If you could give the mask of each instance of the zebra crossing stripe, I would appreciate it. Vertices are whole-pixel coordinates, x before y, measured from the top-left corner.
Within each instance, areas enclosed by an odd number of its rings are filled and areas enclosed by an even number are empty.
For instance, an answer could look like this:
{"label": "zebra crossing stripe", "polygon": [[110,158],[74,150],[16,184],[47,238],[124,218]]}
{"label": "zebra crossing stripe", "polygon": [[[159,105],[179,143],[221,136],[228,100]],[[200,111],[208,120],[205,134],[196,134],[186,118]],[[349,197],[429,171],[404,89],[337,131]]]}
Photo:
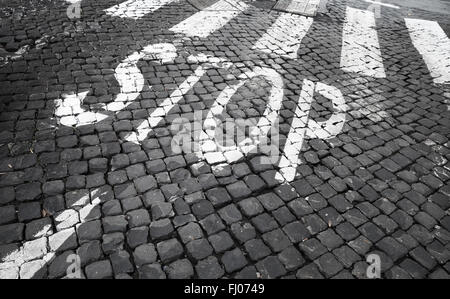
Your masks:
{"label": "zebra crossing stripe", "polygon": [[236,0],[221,0],[198,12],[176,25],[169,29],[170,31],[183,34],[187,36],[205,38],[228,23],[232,19],[248,8],[248,5],[243,2]]}
{"label": "zebra crossing stripe", "polygon": [[281,13],[280,15],[272,25],[260,39],[256,43],[252,48],[254,50],[258,50],[265,53],[272,53],[278,50],[288,53],[284,57],[291,59],[297,59],[297,52],[303,39],[309,30],[313,22],[312,18],[286,13]]}
{"label": "zebra crossing stripe", "polygon": [[435,84],[443,84],[450,83],[450,40],[437,22],[433,21],[406,18],[405,21],[406,27],[408,28],[411,39],[414,46],[423,57]]}
{"label": "zebra crossing stripe", "polygon": [[378,37],[376,29],[375,16],[374,12],[347,7],[346,14],[346,18],[344,23],[341,59],[340,65],[343,70],[347,72],[356,73],[366,76],[377,78],[384,78],[386,77],[381,54]]}
{"label": "zebra crossing stripe", "polygon": [[151,13],[168,4],[179,0],[129,0],[122,3],[113,6],[105,10],[105,14],[115,17],[137,19],[139,19],[150,13]]}

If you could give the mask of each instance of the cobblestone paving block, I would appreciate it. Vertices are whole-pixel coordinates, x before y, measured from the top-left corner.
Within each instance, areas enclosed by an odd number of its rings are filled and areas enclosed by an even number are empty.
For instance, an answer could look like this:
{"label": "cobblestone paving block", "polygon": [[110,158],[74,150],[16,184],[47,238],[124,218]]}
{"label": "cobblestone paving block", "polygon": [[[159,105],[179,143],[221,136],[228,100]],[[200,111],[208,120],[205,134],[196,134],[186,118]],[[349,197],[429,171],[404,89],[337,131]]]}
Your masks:
{"label": "cobblestone paving block", "polygon": [[241,210],[244,214],[245,216],[250,217],[257,215],[263,212],[264,211],[263,207],[257,199],[253,197],[251,197],[240,201],[238,204]]}
{"label": "cobblestone paving block", "polygon": [[299,251],[292,246],[290,246],[278,254],[278,258],[282,263],[287,271],[292,271],[299,268],[300,267],[305,263],[305,260]]}
{"label": "cobblestone paving block", "polygon": [[247,222],[236,222],[238,223],[233,223],[231,226],[231,233],[232,235],[238,242],[243,243],[255,237],[256,237],[256,231],[254,227],[249,223]]}
{"label": "cobblestone paving block", "polygon": [[180,257],[183,253],[183,248],[182,246],[177,239],[171,239],[166,241],[162,241],[157,244],[157,248],[158,254],[162,261],[166,263],[174,260]]}
{"label": "cobblestone paving block", "polygon": [[123,215],[118,215],[116,216],[109,216],[102,219],[102,223],[103,227],[105,233],[122,232],[126,231],[128,225],[128,221],[127,221],[125,216]]}
{"label": "cobblestone paving block", "polygon": [[213,205],[215,207],[222,205],[223,205],[232,201],[231,197],[229,196],[227,191],[223,188],[213,188],[215,189],[208,190],[206,193],[207,198]]}
{"label": "cobblestone paving block", "polygon": [[312,263],[311,263],[307,265],[298,270],[296,274],[296,277],[300,279],[322,279],[324,278],[322,274],[319,271],[316,265]]}
{"label": "cobblestone paving block", "polygon": [[114,274],[117,275],[127,273],[131,273],[135,270],[130,260],[130,256],[128,252],[124,250],[121,250],[111,254],[109,258],[111,263]]}
{"label": "cobblestone paving block", "polygon": [[202,227],[206,232],[209,235],[216,233],[224,229],[226,227],[225,226],[217,214],[212,214],[199,221]]}
{"label": "cobblestone paving block", "polygon": [[229,225],[236,222],[241,220],[242,219],[242,215],[234,204],[231,204],[217,211],[219,215],[225,223]]}
{"label": "cobblestone paving block", "polygon": [[183,260],[178,260],[172,263],[165,268],[166,273],[167,271],[168,278],[173,279],[187,279],[191,278],[194,274],[194,270],[192,265],[188,259],[181,259]]}
{"label": "cobblestone paving block", "polygon": [[94,221],[92,221],[79,224],[77,227],[77,233],[78,239],[80,243],[83,243],[87,241],[99,239],[101,238],[102,234],[101,222],[98,220]]}
{"label": "cobblestone paving block", "polygon": [[209,243],[206,239],[200,239],[196,240],[193,240],[186,244],[186,246],[187,254],[191,257],[196,260],[201,260],[213,254],[213,249]]}
{"label": "cobblestone paving block", "polygon": [[193,240],[199,239],[203,237],[203,233],[200,226],[196,223],[191,222],[186,225],[177,229],[179,235],[183,243],[187,243]]}
{"label": "cobblestone paving block", "polygon": [[48,269],[48,278],[52,279],[56,278],[60,278],[66,275],[69,264],[68,259],[70,255],[74,254],[74,252],[72,251],[67,251],[63,252],[59,255],[55,257],[52,261],[50,261]]}
{"label": "cobblestone paving block", "polygon": [[147,210],[145,209],[139,209],[127,213],[128,222],[128,226],[131,228],[142,226],[146,226],[150,224],[150,216]]}
{"label": "cobblestone paving block", "polygon": [[224,271],[222,267],[220,265],[216,257],[211,256],[197,263],[195,267],[196,272],[198,275],[200,279],[217,279],[223,276],[225,272]]}
{"label": "cobblestone paving block", "polygon": [[322,272],[328,277],[330,277],[336,274],[343,269],[343,267],[341,263],[331,254],[330,253],[326,253],[317,260],[316,263],[318,266],[321,272]]}
{"label": "cobblestone paving block", "polygon": [[269,279],[272,278],[277,278],[285,274],[286,272],[285,268],[284,267],[278,258],[274,256],[269,256],[256,264],[256,267],[261,275],[261,278]]}
{"label": "cobblestone paving block", "polygon": [[272,230],[278,228],[278,224],[275,219],[265,212],[264,214],[259,215],[251,219],[251,222],[259,232],[264,233]]}
{"label": "cobblestone paving block", "polygon": [[149,230],[150,236],[153,240],[163,239],[168,237],[171,236],[174,231],[174,228],[171,221],[169,219],[165,218],[160,220],[151,222]]}
{"label": "cobblestone paving block", "polygon": [[126,235],[127,243],[131,248],[134,248],[147,242],[149,234],[149,228],[145,226],[134,228],[133,228],[128,231]]}
{"label": "cobblestone paving block", "polygon": [[96,240],[82,244],[79,248],[78,248],[76,252],[80,258],[81,265],[84,266],[100,259],[102,255],[102,250],[100,241]]}
{"label": "cobblestone paving block", "polygon": [[257,261],[271,254],[271,252],[270,248],[265,245],[260,239],[254,239],[247,241],[244,245],[245,250],[248,254],[248,255],[252,260]]}
{"label": "cobblestone paving block", "polygon": [[156,262],[157,258],[157,253],[154,245],[152,244],[143,244],[137,247],[136,247],[133,253],[133,259],[137,267],[138,266],[139,267],[143,265],[150,264]]}
{"label": "cobblestone paving block", "polygon": [[139,278],[142,279],[166,279],[166,275],[162,269],[160,264],[156,263],[152,263],[154,264],[150,264],[142,266],[139,270]]}
{"label": "cobblestone paving block", "polygon": [[104,234],[102,237],[102,249],[105,254],[109,254],[114,252],[117,250],[123,249],[125,240],[125,238],[124,234],[120,232],[115,232],[117,233]]}
{"label": "cobblestone paving block", "polygon": [[274,252],[279,252],[290,246],[292,244],[288,238],[283,232],[281,229],[277,229],[270,232],[268,232],[262,235],[263,240],[267,243]]}
{"label": "cobblestone paving block", "polygon": [[215,251],[215,252],[220,253],[229,249],[233,247],[234,243],[231,237],[227,232],[223,231],[219,232],[219,233],[209,236],[208,239]]}
{"label": "cobblestone paving block", "polygon": [[110,261],[105,260],[103,261],[99,261],[88,265],[85,270],[87,278],[90,279],[100,279],[111,278],[113,274],[113,272]]}
{"label": "cobblestone paving block", "polygon": [[236,249],[230,251],[226,251],[223,255],[221,259],[221,261],[225,268],[225,271],[228,273],[234,272],[234,271],[242,269],[248,263],[244,255],[240,249],[236,248]]}
{"label": "cobblestone paving block", "polygon": [[299,244],[299,248],[309,259],[314,260],[323,254],[327,251],[326,247],[320,243],[317,239],[309,239],[305,241],[304,241]]}

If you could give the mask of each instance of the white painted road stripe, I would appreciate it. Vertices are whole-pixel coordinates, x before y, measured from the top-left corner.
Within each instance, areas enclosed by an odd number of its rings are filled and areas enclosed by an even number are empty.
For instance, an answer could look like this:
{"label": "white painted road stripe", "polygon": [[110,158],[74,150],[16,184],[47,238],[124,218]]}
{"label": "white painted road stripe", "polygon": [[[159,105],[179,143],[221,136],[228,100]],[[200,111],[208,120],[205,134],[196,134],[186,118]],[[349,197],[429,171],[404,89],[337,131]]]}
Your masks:
{"label": "white painted road stripe", "polygon": [[280,171],[288,182],[292,182],[296,175],[296,169],[302,163],[299,157],[307,129],[308,119],[314,92],[314,83],[305,79],[295,112],[283,151],[284,155],[279,162]]}
{"label": "white painted road stripe", "polygon": [[204,38],[225,25],[232,19],[248,8],[248,5],[243,2],[232,0],[220,0],[207,8],[196,13],[182,22],[169,29],[171,31],[177,33],[181,33],[187,36],[193,37],[194,36]]}
{"label": "white painted road stripe", "polygon": [[[295,177],[296,173],[296,169],[301,163],[299,156],[305,138],[318,138],[323,140],[335,137],[342,132],[345,123],[348,107],[340,90],[335,87],[318,82],[316,84],[309,80],[305,79],[291,126],[283,152],[284,153],[279,162],[280,171],[287,181],[292,181]],[[315,92],[330,100],[333,105],[333,113],[329,119],[325,121],[318,122],[309,118],[309,113]]]}
{"label": "white painted road stripe", "polygon": [[179,0],[129,0],[124,2],[117,5],[111,7],[105,10],[106,14],[112,16],[116,17],[125,18],[138,19],[143,17],[147,14],[151,13],[168,4]]}
{"label": "white painted road stripe", "polygon": [[396,9],[400,9],[400,7],[392,4],[384,3],[380,1],[366,0],[364,0],[365,2],[377,5],[379,5],[390,8]]}
{"label": "white painted road stripe", "polygon": [[450,40],[437,22],[433,21],[405,18],[405,22],[410,34],[411,39],[413,44],[422,56],[428,68],[433,79],[436,84],[443,84],[450,83]]}
{"label": "white painted road stripe", "polygon": [[[206,118],[205,126],[208,130],[207,134],[216,142],[221,151],[240,150],[242,153],[247,154],[257,149],[259,145],[264,144],[271,128],[274,126],[279,114],[281,108],[284,92],[283,88],[284,86],[282,77],[274,70],[269,68],[255,67],[253,71],[247,72],[240,76],[241,81],[234,85],[226,87],[219,95],[210,110]],[[247,78],[251,79],[259,76],[264,77],[272,86],[263,116],[259,119],[256,125],[250,131],[250,136],[257,136],[256,141],[249,137],[242,140],[238,140],[238,145],[233,145],[228,147],[220,146],[222,140],[215,140],[216,128],[219,123],[214,116],[222,114],[230,100],[239,88],[245,84]]]}
{"label": "white painted road stripe", "polygon": [[141,141],[147,138],[147,136],[152,130],[152,129],[158,125],[164,117],[168,115],[173,108],[177,105],[179,101],[183,99],[184,95],[197,83],[206,72],[207,71],[203,67],[199,66],[192,75],[191,75],[175,90],[171,94],[168,98],[167,98],[152,112],[148,118],[148,122],[144,122],[138,126],[137,131],[137,140]]}
{"label": "white painted road stripe", "polygon": [[287,55],[282,55],[293,60],[297,58],[297,52],[303,39],[309,30],[313,22],[313,19],[302,16],[286,13],[281,13],[277,19],[261,38],[255,44],[252,49],[261,51],[267,53],[273,53],[274,50],[281,50],[287,53]]}
{"label": "white painted road stripe", "polygon": [[341,68],[347,72],[358,73],[362,75],[377,78],[384,78],[386,77],[381,54],[378,37],[376,29],[375,16],[374,12],[347,7],[346,15],[346,19],[344,23],[341,59]]}

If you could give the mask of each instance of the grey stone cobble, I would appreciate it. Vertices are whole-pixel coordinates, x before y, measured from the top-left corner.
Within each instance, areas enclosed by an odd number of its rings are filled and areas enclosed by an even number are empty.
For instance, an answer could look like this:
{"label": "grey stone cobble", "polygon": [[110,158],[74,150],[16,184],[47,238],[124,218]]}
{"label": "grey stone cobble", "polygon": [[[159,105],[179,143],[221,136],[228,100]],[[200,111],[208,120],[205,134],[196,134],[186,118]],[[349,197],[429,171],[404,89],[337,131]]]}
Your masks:
{"label": "grey stone cobble", "polygon": [[211,256],[199,262],[198,262],[195,268],[198,275],[200,279],[216,279],[220,278],[224,274],[224,270],[223,269],[220,265],[216,257]]}
{"label": "grey stone cobble", "polygon": [[248,263],[241,250],[237,248],[236,249],[229,251],[225,252],[222,257],[221,260],[225,268],[225,271],[228,273],[234,272],[234,271],[242,269]]}
{"label": "grey stone cobble", "polygon": [[157,258],[157,253],[153,244],[143,244],[137,247],[136,247],[133,253],[133,259],[136,265],[139,267],[143,265],[150,264],[156,262]]}
{"label": "grey stone cobble", "polygon": [[88,279],[100,279],[111,278],[113,274],[113,272],[111,264],[108,260],[105,260],[101,261],[95,262],[86,266],[86,275]]}
{"label": "grey stone cobble", "polygon": [[169,262],[178,258],[183,254],[183,248],[179,241],[175,239],[169,239],[171,240],[163,241],[157,243],[157,248],[158,254],[162,261],[165,262]]}
{"label": "grey stone cobble", "polygon": [[142,279],[164,279],[167,277],[165,273],[163,271],[160,264],[158,263],[151,263],[153,264],[148,264],[143,266],[138,270],[139,272],[139,278]]}

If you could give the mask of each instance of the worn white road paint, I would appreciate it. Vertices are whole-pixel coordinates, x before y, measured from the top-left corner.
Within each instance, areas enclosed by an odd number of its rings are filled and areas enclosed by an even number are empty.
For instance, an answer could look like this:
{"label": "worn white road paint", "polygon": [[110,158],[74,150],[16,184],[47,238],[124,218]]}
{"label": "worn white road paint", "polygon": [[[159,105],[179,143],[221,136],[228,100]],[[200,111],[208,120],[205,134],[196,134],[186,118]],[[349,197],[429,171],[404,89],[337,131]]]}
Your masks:
{"label": "worn white road paint", "polygon": [[[348,109],[343,96],[339,89],[319,82],[315,84],[309,80],[305,79],[288,136],[283,150],[284,154],[279,161],[280,172],[289,183],[294,180],[296,173],[296,169],[301,163],[299,156],[305,138],[312,138],[327,139],[335,137],[342,132],[346,117],[346,112]],[[330,100],[333,105],[333,111],[331,117],[327,121],[318,122],[309,118],[309,114],[314,96],[314,92],[320,94]]]}
{"label": "worn white road paint", "polygon": [[[203,54],[189,56],[187,60],[192,63],[199,63],[203,65],[197,67],[193,74],[188,77],[168,97],[153,110],[147,120],[140,124],[136,129],[137,133],[133,133],[125,138],[127,141],[138,142],[146,139],[148,135],[170,112],[183,98],[186,93],[194,87],[194,86],[206,72],[210,67],[227,69],[232,64],[221,58],[211,57]],[[159,50],[164,49],[163,53],[156,55],[160,58],[164,58],[169,61],[175,58],[177,54],[170,54],[176,51],[175,47],[171,44],[158,44]],[[131,71],[120,81],[118,80],[121,85],[125,86],[128,81],[132,82],[135,80],[133,75],[136,71]],[[147,46],[146,51],[154,54],[156,50],[153,47],[150,51]],[[139,83],[142,75],[138,69],[139,73],[137,78]],[[127,70],[133,70],[133,67],[132,67]],[[166,60],[162,59],[163,63]]]}
{"label": "worn white road paint", "polygon": [[[278,117],[279,112],[281,108],[283,96],[283,79],[275,70],[263,67],[257,67],[252,71],[247,72],[240,76],[241,81],[236,84],[226,87],[218,97],[210,109],[206,118],[205,125],[205,131],[213,141],[215,141],[218,148],[221,152],[230,151],[239,149],[243,154],[247,154],[255,150],[260,145],[265,143],[268,134],[270,130],[274,125]],[[238,141],[238,145],[227,146],[223,146],[220,140],[216,140],[216,129],[219,123],[217,116],[222,114],[227,104],[238,89],[245,84],[246,80],[254,78],[260,76],[264,77],[271,85],[271,89],[270,93],[263,116],[259,120],[257,124],[252,128],[248,137]]]}
{"label": "worn white road paint", "polygon": [[315,88],[315,92],[323,96],[331,101],[333,106],[333,112],[331,116],[327,121],[317,122],[313,120],[309,120],[308,123],[307,136],[311,138],[315,138],[326,139],[331,138],[336,136],[342,132],[346,117],[346,111],[348,110],[348,106],[346,105],[345,100],[341,92],[338,88],[318,82]]}
{"label": "worn white road paint", "polygon": [[430,72],[431,76],[436,84],[445,84],[450,83],[450,40],[437,22],[433,21],[406,18],[405,21],[407,27],[409,31],[412,42],[415,47],[422,56]]}
{"label": "worn white road paint", "polygon": [[375,20],[375,16],[374,12],[347,7],[346,14],[346,19],[344,23],[342,48],[340,65],[343,70],[347,72],[356,73],[366,76],[377,78],[384,78],[386,77],[381,54]]}
{"label": "worn white road paint", "polygon": [[201,78],[206,72],[206,69],[200,66],[194,71],[194,73],[187,78],[177,89],[172,92],[170,96],[163,101],[154,111],[150,113],[150,115],[146,121],[140,124],[137,128],[137,132],[136,136],[130,136],[126,139],[129,141],[141,141],[145,140],[150,132],[162,121],[179,102],[189,90],[193,88],[194,86]]}
{"label": "worn white road paint", "polygon": [[288,182],[292,182],[295,177],[297,168],[301,163],[299,156],[301,151],[307,128],[309,114],[314,93],[314,82],[305,79],[303,85],[301,93],[294,113],[294,117],[292,121],[290,131],[289,131],[283,151],[284,155],[280,159],[278,166],[280,167],[280,172]]}
{"label": "worn white road paint", "polygon": [[145,47],[140,51],[134,52],[121,62],[115,69],[115,77],[120,87],[120,92],[116,97],[113,102],[106,105],[106,110],[116,112],[123,110],[139,96],[145,85],[145,80],[137,64],[140,60],[146,58],[155,59],[157,63],[172,62],[177,56],[176,49],[173,44],[165,43],[161,43],[159,44],[152,44]]}
{"label": "worn white road paint", "polygon": [[123,18],[139,19],[150,13],[151,13],[166,5],[180,0],[129,0],[113,6],[105,10],[106,14],[111,16]]}
{"label": "worn white road paint", "polygon": [[304,15],[307,16],[315,16],[321,7],[322,9],[326,5],[326,1],[322,0],[294,0],[296,1],[288,0],[279,0],[272,9],[275,10]]}
{"label": "worn white road paint", "polygon": [[248,5],[243,2],[236,0],[219,0],[219,1],[208,7],[200,11],[178,24],[169,29],[171,31],[177,33],[181,33],[187,36],[194,37],[194,36],[204,38],[225,25],[235,17],[247,9]]}
{"label": "worn white road paint", "polygon": [[95,123],[105,119],[108,116],[102,113],[86,111],[83,106],[83,102],[87,95],[89,91],[85,91],[76,94],[63,96],[63,99],[57,101],[57,107],[55,110],[55,116],[60,117],[60,124],[67,126],[76,126],[87,125]]}
{"label": "worn white road paint", "polygon": [[309,30],[313,22],[313,18],[310,18],[298,15],[286,13],[281,13],[277,19],[261,38],[255,44],[252,49],[261,51],[267,53],[272,53],[277,50],[285,52],[283,56],[292,59],[297,59],[297,52],[303,39]]}
{"label": "worn white road paint", "polygon": [[364,0],[362,1],[373,4],[382,6],[395,9],[400,9],[400,7],[396,5],[391,4],[382,2],[380,1]]}
{"label": "worn white road paint", "polygon": [[32,48],[40,50],[47,46],[49,41],[49,40],[53,37],[46,34],[43,35],[43,36],[35,41],[34,40],[34,45],[26,45],[22,46],[16,51],[11,53],[6,50],[2,47],[0,45],[0,67],[1,67],[7,64],[12,61],[14,61],[20,59],[32,49]]}
{"label": "worn white road paint", "polygon": [[[137,64],[141,59],[148,58],[154,58],[159,63],[164,63],[173,61],[177,56],[176,49],[173,44],[165,43],[159,44],[152,44],[145,47],[140,51],[135,52],[123,60],[115,69],[115,77],[119,84],[121,93],[116,97],[115,102],[123,101],[123,97],[128,97],[127,94],[131,94],[135,96],[138,96],[145,84],[144,78]],[[131,99],[127,101],[134,101],[135,97]]]}
{"label": "worn white road paint", "polygon": [[147,58],[154,59],[156,63],[161,63],[170,62],[177,57],[176,49],[174,44],[162,43],[160,44],[152,44],[145,47],[140,51],[134,52],[122,61],[115,69],[115,78],[119,84],[120,88],[120,92],[111,103],[104,105],[102,112],[91,112],[84,107],[83,102],[89,91],[85,91],[80,93],[65,96],[56,103],[57,107],[55,111],[55,116],[60,117],[60,124],[67,126],[76,126],[94,124],[113,116],[117,112],[124,110],[129,105],[139,96],[145,85],[145,80],[137,64],[142,59]]}

